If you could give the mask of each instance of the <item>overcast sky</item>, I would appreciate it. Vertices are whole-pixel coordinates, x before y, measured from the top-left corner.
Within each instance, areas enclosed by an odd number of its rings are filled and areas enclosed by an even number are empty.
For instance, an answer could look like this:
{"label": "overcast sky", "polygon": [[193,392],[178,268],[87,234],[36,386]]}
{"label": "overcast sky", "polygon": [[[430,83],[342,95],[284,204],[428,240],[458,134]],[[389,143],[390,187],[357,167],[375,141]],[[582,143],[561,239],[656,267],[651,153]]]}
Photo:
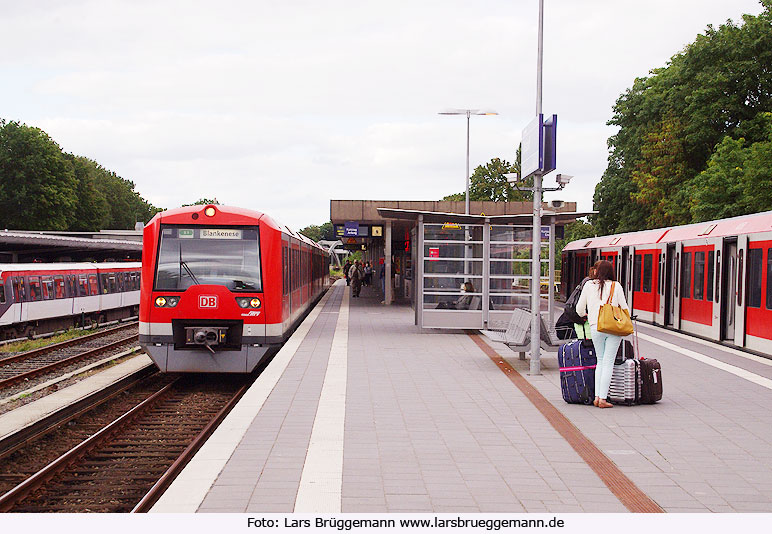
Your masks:
{"label": "overcast sky", "polygon": [[[296,229],[329,220],[329,199],[381,199],[434,200],[464,189],[466,118],[436,114],[446,108],[485,108],[501,114],[471,118],[471,169],[496,157],[512,162],[524,127],[535,115],[538,0],[346,1],[36,1],[0,0],[0,117],[42,128],[66,151],[89,157],[136,184],[136,190],[156,206],[170,208],[205,197],[268,213]],[[563,192],[545,197],[579,201],[579,209],[591,209],[594,188],[607,165],[607,139],[615,131],[607,125],[615,99],[639,77],[663,65],[708,26],[762,12],[757,0],[545,0],[544,114],[558,114],[558,172],[576,176]]]}

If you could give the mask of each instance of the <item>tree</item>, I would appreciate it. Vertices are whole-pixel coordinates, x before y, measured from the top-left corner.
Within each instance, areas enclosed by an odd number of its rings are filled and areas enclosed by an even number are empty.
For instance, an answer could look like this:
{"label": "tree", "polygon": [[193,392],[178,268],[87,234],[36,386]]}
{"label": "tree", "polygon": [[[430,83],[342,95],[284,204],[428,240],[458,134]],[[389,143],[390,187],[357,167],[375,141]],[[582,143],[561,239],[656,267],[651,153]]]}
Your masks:
{"label": "tree", "polygon": [[[520,191],[513,187],[504,176],[505,173],[520,173],[521,149],[520,145],[516,152],[516,162],[511,164],[497,157],[484,165],[476,167],[470,178],[469,196],[471,201],[494,201],[498,202],[531,200],[533,194],[526,190]],[[465,201],[466,196],[465,192],[447,195],[440,200],[446,201]],[[533,185],[526,183],[524,189]]]}
{"label": "tree", "polygon": [[215,197],[215,199],[210,199],[202,198],[190,204],[184,204],[180,207],[185,207],[197,205],[220,205],[220,204]]}
{"label": "tree", "polygon": [[299,232],[315,242],[322,240],[326,240],[333,241],[337,239],[334,232],[334,225],[329,221],[319,226],[317,225],[310,225],[300,230]]}
{"label": "tree", "polygon": [[706,170],[699,174],[692,185],[692,197],[691,212],[696,222],[736,216],[769,210],[772,205],[772,126],[769,127],[767,140],[748,145],[744,137],[736,140],[727,136],[718,146],[716,151],[709,160]]}
{"label": "tree", "polygon": [[621,95],[614,106],[614,114],[609,124],[620,128],[609,140],[609,165],[595,191],[595,208],[600,212],[594,219],[598,231],[602,233],[637,230],[656,225],[690,222],[695,211],[683,209],[691,203],[690,195],[700,185],[694,181],[706,167],[718,144],[727,136],[733,139],[743,138],[749,145],[766,140],[766,134],[758,113],[772,110],[772,0],[761,0],[765,10],[758,16],[744,15],[741,27],[728,21],[717,29],[710,26],[679,54],[673,56],[666,67],[653,70],[648,77],[636,79],[631,88]]}
{"label": "tree", "polygon": [[99,177],[93,162],[85,158],[67,154],[66,156],[71,163],[77,184],[77,196],[78,200],[75,210],[75,216],[69,229],[75,231],[96,231],[108,227],[111,216],[111,208],[99,185]]}
{"label": "tree", "polygon": [[77,182],[71,165],[63,155],[59,146],[42,130],[14,122],[0,121],[0,204],[3,208],[0,212],[0,228],[39,230],[67,230],[74,219],[77,202]]}

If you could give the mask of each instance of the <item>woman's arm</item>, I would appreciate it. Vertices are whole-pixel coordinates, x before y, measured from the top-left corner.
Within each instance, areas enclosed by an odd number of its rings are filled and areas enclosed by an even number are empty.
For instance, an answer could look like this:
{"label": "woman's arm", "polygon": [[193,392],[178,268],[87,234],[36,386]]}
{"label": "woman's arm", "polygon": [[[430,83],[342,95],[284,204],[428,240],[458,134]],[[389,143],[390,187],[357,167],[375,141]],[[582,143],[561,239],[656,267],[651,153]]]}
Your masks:
{"label": "woman's arm", "polygon": [[588,315],[587,306],[587,300],[588,288],[592,285],[590,282],[586,282],[582,288],[579,299],[576,305],[576,313],[580,316],[586,317]]}
{"label": "woman's arm", "polygon": [[617,301],[619,306],[624,309],[630,311],[624,295],[621,283],[616,282],[615,293],[617,293]]}

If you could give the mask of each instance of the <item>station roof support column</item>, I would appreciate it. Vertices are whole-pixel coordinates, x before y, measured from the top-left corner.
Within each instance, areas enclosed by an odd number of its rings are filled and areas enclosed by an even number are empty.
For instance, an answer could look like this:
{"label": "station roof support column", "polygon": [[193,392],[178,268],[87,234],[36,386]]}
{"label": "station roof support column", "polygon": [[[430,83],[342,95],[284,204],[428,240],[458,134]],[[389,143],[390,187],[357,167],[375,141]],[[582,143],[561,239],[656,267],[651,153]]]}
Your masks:
{"label": "station roof support column", "polygon": [[391,261],[392,255],[392,222],[386,220],[384,242],[385,240],[384,265],[385,270],[384,291],[384,305],[390,305],[393,299],[392,292],[392,265]]}

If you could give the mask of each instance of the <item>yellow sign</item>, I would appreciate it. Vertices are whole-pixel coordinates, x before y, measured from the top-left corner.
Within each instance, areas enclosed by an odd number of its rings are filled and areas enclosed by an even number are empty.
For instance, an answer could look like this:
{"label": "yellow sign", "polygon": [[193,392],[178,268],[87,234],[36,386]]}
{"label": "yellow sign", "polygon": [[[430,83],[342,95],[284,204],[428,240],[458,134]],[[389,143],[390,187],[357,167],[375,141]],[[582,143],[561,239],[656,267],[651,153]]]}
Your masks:
{"label": "yellow sign", "polygon": [[383,228],[382,226],[372,226],[371,229],[371,235],[374,237],[378,237],[382,236]]}
{"label": "yellow sign", "polygon": [[356,244],[357,242],[355,238],[348,238],[346,242],[348,244]]}
{"label": "yellow sign", "polygon": [[443,224],[442,229],[460,229],[460,225],[456,223],[453,223],[447,222]]}

